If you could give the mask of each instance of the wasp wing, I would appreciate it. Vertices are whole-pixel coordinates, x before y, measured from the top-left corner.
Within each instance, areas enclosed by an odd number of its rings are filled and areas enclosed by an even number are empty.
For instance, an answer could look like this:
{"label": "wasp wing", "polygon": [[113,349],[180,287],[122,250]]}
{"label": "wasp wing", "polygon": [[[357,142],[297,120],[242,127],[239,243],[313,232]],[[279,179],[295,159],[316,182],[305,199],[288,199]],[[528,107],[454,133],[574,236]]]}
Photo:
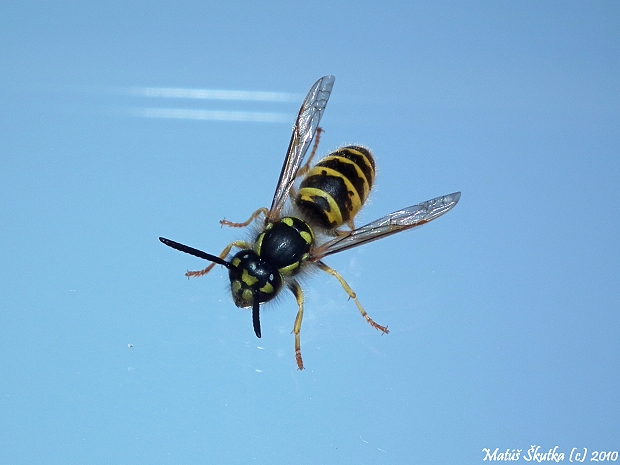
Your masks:
{"label": "wasp wing", "polygon": [[293,130],[292,135],[272,203],[266,218],[266,222],[273,222],[277,220],[280,212],[284,206],[295,180],[297,172],[315,134],[327,103],[335,80],[335,76],[329,75],[321,78],[312,86],[300,108]]}
{"label": "wasp wing", "polygon": [[319,260],[326,256],[340,252],[403,231],[423,225],[443,215],[455,206],[460,198],[460,192],[451,194],[429,200],[397,211],[352,231],[341,232],[339,236],[315,248],[311,255],[310,260],[315,261]]}

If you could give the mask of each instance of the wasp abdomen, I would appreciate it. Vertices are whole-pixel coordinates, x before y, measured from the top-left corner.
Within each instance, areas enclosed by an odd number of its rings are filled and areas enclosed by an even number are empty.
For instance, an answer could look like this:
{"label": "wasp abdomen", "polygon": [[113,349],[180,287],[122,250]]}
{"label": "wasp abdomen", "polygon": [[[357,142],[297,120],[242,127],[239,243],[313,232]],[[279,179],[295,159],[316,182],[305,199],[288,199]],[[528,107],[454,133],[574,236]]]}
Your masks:
{"label": "wasp abdomen", "polygon": [[368,197],[374,181],[375,171],[375,164],[372,155],[368,149],[357,146],[346,146],[332,153],[320,161],[310,170],[302,181],[295,200],[296,205],[313,221],[327,229],[335,229],[352,220],[359,211]]}

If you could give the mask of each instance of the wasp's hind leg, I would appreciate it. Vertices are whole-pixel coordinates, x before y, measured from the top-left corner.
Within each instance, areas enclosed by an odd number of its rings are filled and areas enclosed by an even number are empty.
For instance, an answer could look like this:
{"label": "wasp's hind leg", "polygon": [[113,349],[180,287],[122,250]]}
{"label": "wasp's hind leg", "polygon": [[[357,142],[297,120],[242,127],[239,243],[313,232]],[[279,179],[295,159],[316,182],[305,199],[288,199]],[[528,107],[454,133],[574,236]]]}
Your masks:
{"label": "wasp's hind leg", "polygon": [[318,127],[315,134],[313,147],[308,159],[306,163],[297,171],[296,178],[298,178],[305,175],[309,170],[317,151],[321,135],[324,131],[322,128]]}
{"label": "wasp's hind leg", "polygon": [[[321,133],[325,131],[322,128],[318,127],[315,134],[313,147],[308,159],[306,163],[301,167],[298,170],[295,177],[297,179],[305,175],[309,170],[318,148]],[[296,196],[296,190],[294,185],[290,188],[289,195],[293,200]]]}
{"label": "wasp's hind leg", "polygon": [[319,268],[333,276],[338,280],[345,291],[346,291],[350,298],[354,300],[360,312],[364,318],[371,326],[385,334],[389,333],[388,328],[378,324],[370,317],[361,305],[357,298],[355,293],[338,272],[331,268],[321,261],[317,261],[316,263],[319,267]]}
{"label": "wasp's hind leg", "polygon": [[247,226],[258,217],[263,213],[266,217],[268,213],[268,209],[264,207],[261,207],[253,213],[247,221],[239,223],[232,222],[225,219],[219,221],[221,226],[236,227],[238,228]]}
{"label": "wasp's hind leg", "polygon": [[[232,248],[235,247],[242,249],[252,249],[251,245],[244,241],[234,241],[224,248],[222,252],[218,255],[222,260],[227,256]],[[195,271],[187,271],[185,274],[186,278],[203,276],[213,269],[216,263],[212,263],[203,270]]]}
{"label": "wasp's hind leg", "polygon": [[294,282],[289,285],[289,288],[294,295],[296,299],[298,306],[298,312],[296,316],[294,325],[293,332],[295,336],[295,356],[297,364],[299,371],[304,369],[301,355],[300,340],[300,333],[303,316],[303,305],[304,301],[303,294],[301,287],[295,282]]}

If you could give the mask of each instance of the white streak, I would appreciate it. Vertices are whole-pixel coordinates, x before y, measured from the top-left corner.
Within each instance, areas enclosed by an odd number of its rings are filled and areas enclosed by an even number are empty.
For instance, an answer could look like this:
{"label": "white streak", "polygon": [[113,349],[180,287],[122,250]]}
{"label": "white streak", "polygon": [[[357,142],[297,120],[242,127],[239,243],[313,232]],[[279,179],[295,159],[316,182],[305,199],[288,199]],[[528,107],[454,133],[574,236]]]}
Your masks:
{"label": "white streak", "polygon": [[133,87],[125,90],[129,95],[148,97],[177,98],[199,99],[222,100],[247,101],[276,102],[294,102],[299,101],[304,97],[294,94],[278,92],[264,92],[233,90],[196,89],[180,88],[144,87]]}
{"label": "white streak", "polygon": [[226,111],[164,108],[133,108],[129,110],[131,115],[139,117],[160,118],[207,120],[243,122],[256,122],[279,123],[288,122],[290,119],[290,115],[282,113],[256,112]]}

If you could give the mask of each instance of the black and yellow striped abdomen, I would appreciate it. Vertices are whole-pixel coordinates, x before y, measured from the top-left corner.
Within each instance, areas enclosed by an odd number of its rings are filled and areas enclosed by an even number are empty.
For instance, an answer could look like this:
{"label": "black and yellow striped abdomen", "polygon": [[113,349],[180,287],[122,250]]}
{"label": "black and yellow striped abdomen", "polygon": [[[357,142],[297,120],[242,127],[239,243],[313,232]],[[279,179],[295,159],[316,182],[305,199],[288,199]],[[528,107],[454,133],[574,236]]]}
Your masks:
{"label": "black and yellow striped abdomen", "polygon": [[357,146],[347,146],[333,152],[321,160],[310,170],[302,181],[296,196],[295,203],[311,221],[327,229],[335,229],[352,220],[359,211],[367,199],[373,184],[375,175],[375,164],[372,155],[368,149]]}

